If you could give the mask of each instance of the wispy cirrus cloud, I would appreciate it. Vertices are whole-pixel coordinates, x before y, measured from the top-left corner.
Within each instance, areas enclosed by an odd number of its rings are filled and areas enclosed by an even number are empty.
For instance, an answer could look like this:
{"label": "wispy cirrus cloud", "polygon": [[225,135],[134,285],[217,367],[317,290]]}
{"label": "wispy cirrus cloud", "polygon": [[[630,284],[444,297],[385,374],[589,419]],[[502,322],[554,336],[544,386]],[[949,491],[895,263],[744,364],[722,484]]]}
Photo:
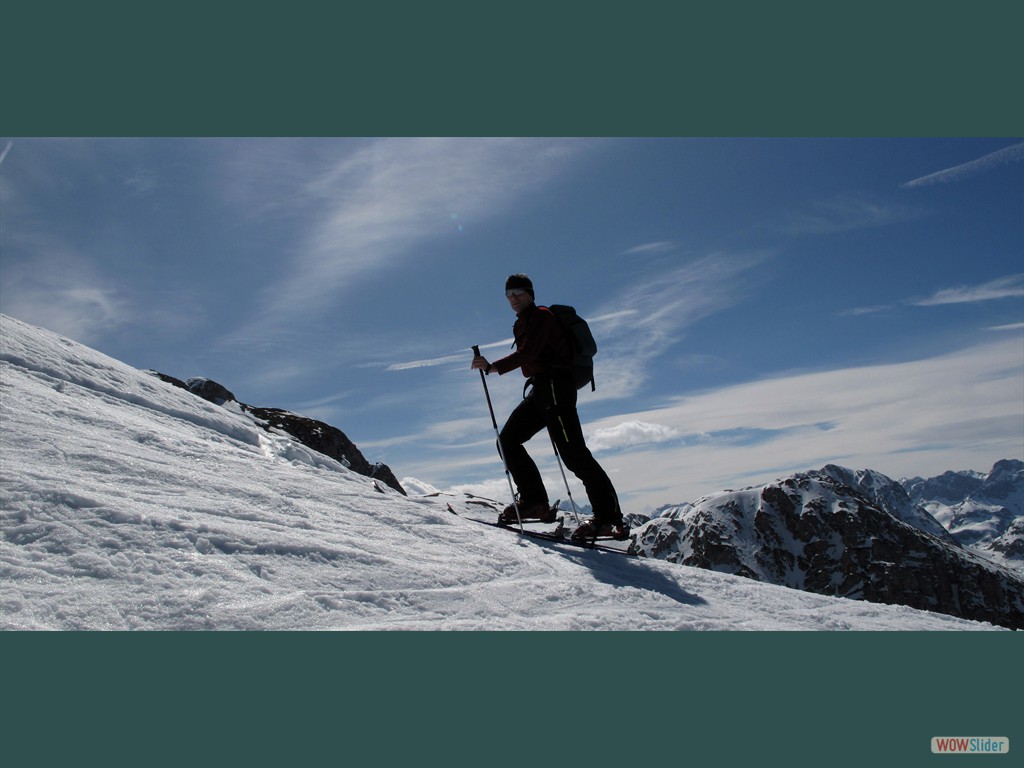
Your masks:
{"label": "wispy cirrus cloud", "polygon": [[[379,139],[359,145],[325,167],[308,168],[309,179],[295,187],[296,169],[283,172],[304,204],[313,211],[282,271],[285,277],[272,287],[258,317],[236,335],[260,337],[302,316],[340,304],[369,277],[398,269],[412,257],[424,258],[423,243],[452,230],[454,218],[479,222],[507,212],[522,196],[537,189],[561,173],[577,157],[593,146],[594,141],[565,139],[437,138]],[[299,206],[289,203],[292,216]]]}
{"label": "wispy cirrus cloud", "polygon": [[177,335],[204,322],[204,312],[192,296],[163,285],[152,288],[145,298],[132,270],[152,253],[127,210],[127,197],[116,192],[133,187],[131,180],[121,182],[123,165],[135,161],[136,140],[19,139],[16,152],[13,141],[6,142],[0,155],[6,175],[0,193],[4,219],[3,254],[0,263],[0,304],[4,312],[89,345],[143,338],[150,343],[163,334]]}
{"label": "wispy cirrus cloud", "polygon": [[893,309],[892,305],[872,305],[868,306],[858,307],[852,309],[844,310],[839,313],[842,316],[860,316],[880,313]]}
{"label": "wispy cirrus cloud", "polygon": [[632,247],[624,251],[622,255],[645,255],[658,253],[662,253],[674,250],[676,247],[675,243],[668,241],[657,241],[643,244]]}
{"label": "wispy cirrus cloud", "polygon": [[[433,358],[395,363],[386,366],[385,371],[401,371],[419,368],[424,368],[452,364],[465,364],[470,356],[470,350],[466,349],[458,352]],[[514,340],[510,338],[502,341],[478,346],[482,353],[489,350],[499,348],[508,349]]]}
{"label": "wispy cirrus cloud", "polygon": [[387,366],[384,370],[391,371],[399,371],[420,368],[433,367],[441,365],[452,364],[460,362],[464,363],[467,359],[467,353],[464,352],[456,354],[433,358],[392,364]]}
{"label": "wispy cirrus cloud", "polygon": [[859,316],[879,313],[893,310],[900,306],[912,306],[925,307],[984,302],[1010,298],[1024,297],[1024,273],[1001,277],[978,285],[964,285],[938,290],[930,296],[907,299],[896,304],[864,306],[843,311],[841,314],[847,316]]}
{"label": "wispy cirrus cloud", "polygon": [[1018,143],[989,154],[975,160],[935,172],[912,180],[901,185],[904,188],[913,188],[942,183],[948,183],[960,181],[1009,163],[1019,162],[1024,159],[1024,143]]}
{"label": "wispy cirrus cloud", "polygon": [[598,309],[591,324],[599,327],[601,343],[594,369],[601,382],[596,395],[601,399],[631,396],[650,377],[650,364],[685,336],[689,327],[706,317],[736,305],[747,297],[752,284],[746,273],[769,258],[769,254],[755,252],[738,254],[717,253],[643,279],[623,288],[613,302]]}
{"label": "wispy cirrus cloud", "polygon": [[815,235],[826,235],[885,226],[921,217],[925,212],[911,206],[894,203],[883,203],[856,196],[842,196],[829,200],[819,201],[805,210],[793,213],[781,227],[786,234],[794,236]]}
{"label": "wispy cirrus cloud", "polygon": [[1024,273],[1002,277],[976,286],[960,286],[941,290],[929,297],[912,301],[914,306],[935,306],[953,304],[971,303],[1018,297],[1024,297]]}
{"label": "wispy cirrus cloud", "polygon": [[92,261],[79,251],[48,235],[35,233],[22,233],[13,239],[12,250],[24,250],[33,254],[33,258],[9,258],[5,260],[0,295],[4,312],[87,344],[93,343],[126,319],[134,316],[131,303],[119,282],[103,274]]}

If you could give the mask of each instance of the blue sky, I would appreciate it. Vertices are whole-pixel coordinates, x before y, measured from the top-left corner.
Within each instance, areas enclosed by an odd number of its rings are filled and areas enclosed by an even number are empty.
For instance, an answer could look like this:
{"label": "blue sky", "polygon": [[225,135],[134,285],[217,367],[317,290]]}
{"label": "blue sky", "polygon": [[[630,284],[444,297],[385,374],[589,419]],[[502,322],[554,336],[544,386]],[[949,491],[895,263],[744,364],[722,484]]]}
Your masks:
{"label": "blue sky", "polygon": [[[1024,458],[1024,142],[1019,138],[840,139],[586,138],[30,139],[0,138],[0,311],[85,343],[137,367],[218,380],[250,404],[288,408],[344,429],[371,461],[388,462],[400,478],[508,495],[478,374],[469,370],[471,344],[497,359],[510,345],[513,317],[501,290],[510,271],[531,274],[541,302],[571,303],[590,321],[598,341],[597,392],[581,391],[580,412],[591,446],[618,486],[626,511],[642,511],[832,462],[898,476],[990,467],[999,458]],[[500,421],[522,394],[519,373],[487,379]],[[562,483],[545,436],[531,444],[555,497]]]}

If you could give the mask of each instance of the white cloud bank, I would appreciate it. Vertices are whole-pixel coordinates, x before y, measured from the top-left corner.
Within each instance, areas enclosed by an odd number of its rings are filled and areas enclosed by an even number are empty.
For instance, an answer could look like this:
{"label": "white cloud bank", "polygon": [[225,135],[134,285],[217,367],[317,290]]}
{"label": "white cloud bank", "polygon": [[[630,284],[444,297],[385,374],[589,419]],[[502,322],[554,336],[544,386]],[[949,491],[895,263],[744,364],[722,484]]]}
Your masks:
{"label": "white cloud bank", "polygon": [[606,451],[640,445],[662,443],[681,438],[683,433],[678,430],[661,424],[655,424],[637,420],[631,420],[609,427],[597,428],[587,438],[587,443],[592,451]]}

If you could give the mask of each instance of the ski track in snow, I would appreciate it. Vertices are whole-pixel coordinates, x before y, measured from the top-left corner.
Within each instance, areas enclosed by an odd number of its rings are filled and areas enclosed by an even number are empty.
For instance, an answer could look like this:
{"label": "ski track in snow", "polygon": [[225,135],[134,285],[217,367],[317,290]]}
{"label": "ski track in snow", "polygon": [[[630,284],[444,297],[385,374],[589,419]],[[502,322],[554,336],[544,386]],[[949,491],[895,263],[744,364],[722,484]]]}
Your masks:
{"label": "ski track in snow", "polygon": [[210,403],[90,349],[8,317],[0,315],[0,582],[0,629],[191,630],[996,630],[993,626],[907,608],[826,597],[670,563],[567,548],[479,525],[448,513],[445,497],[404,497],[283,436],[267,434],[244,415]]}

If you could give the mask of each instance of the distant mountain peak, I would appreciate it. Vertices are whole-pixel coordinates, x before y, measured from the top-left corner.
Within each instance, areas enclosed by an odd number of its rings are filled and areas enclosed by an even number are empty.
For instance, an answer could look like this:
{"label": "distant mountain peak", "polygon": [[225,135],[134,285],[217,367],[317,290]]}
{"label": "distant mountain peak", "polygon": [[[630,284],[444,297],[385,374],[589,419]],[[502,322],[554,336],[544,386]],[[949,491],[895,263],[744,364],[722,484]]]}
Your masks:
{"label": "distant mountain peak", "polygon": [[886,603],[893,603],[1024,629],[1024,577],[964,549],[924,508],[916,504],[901,484],[876,471],[828,465],[819,470],[800,473],[759,486],[707,496],[693,504],[669,508],[634,533],[633,550],[645,555],[823,594]]}
{"label": "distant mountain peak", "polygon": [[959,543],[998,563],[1024,572],[1024,460],[1004,459],[996,462],[988,473],[967,470],[946,472],[933,478],[913,478],[902,482],[915,504],[925,509],[937,519]]}

